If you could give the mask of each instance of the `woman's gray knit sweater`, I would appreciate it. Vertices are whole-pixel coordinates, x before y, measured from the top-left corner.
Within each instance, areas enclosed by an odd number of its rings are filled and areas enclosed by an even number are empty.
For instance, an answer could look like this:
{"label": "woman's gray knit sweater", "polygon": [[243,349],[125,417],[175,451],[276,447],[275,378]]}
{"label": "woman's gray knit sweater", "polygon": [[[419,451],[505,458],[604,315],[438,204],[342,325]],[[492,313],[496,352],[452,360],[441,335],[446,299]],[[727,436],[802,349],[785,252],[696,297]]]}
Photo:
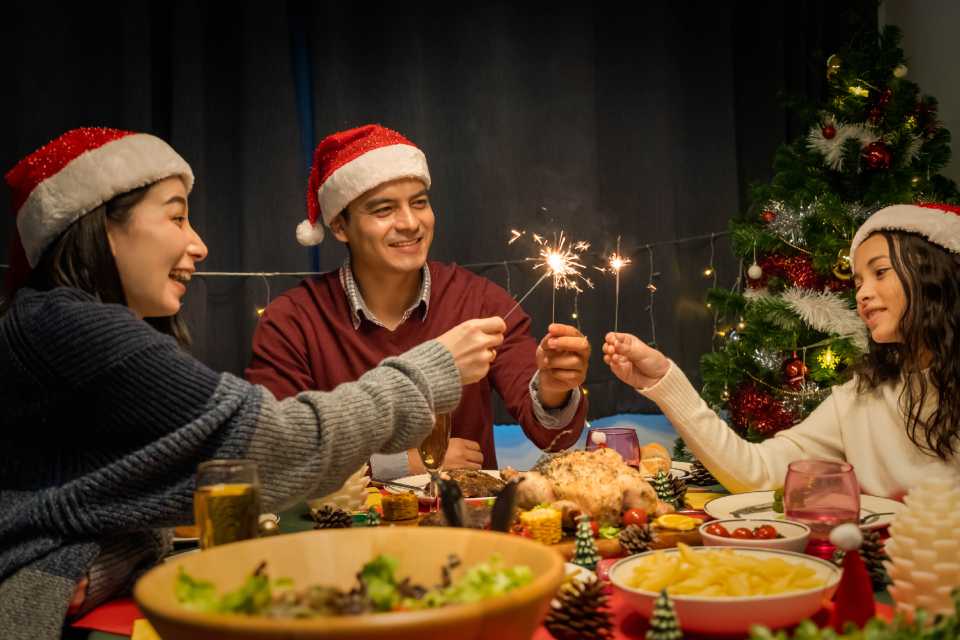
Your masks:
{"label": "woman's gray knit sweater", "polygon": [[193,479],[198,463],[213,458],[246,458],[259,463],[265,509],[275,510],[310,495],[321,495],[336,488],[374,452],[395,453],[414,447],[431,429],[432,413],[453,410],[460,398],[460,377],[450,352],[433,340],[381,364],[358,380],[327,393],[307,392],[278,403],[267,390],[226,373],[218,374],[182,351],[173,339],[154,330],[124,306],[104,304],[78,289],[61,288],[46,292],[22,290],[0,322],[0,638],[59,638],[70,598],[80,578],[90,579],[84,610],[130,587],[134,577],[164,554],[167,538],[164,529],[192,522]]}

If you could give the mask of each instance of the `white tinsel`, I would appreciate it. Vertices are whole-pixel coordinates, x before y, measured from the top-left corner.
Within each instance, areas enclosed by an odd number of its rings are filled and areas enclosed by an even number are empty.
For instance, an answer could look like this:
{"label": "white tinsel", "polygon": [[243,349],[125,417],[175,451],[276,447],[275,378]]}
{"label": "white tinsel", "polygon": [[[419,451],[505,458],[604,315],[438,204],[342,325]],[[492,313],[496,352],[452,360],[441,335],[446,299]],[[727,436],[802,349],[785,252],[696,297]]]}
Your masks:
{"label": "white tinsel", "polygon": [[743,293],[744,297],[749,301],[750,301],[771,296],[769,290],[765,287],[761,288],[747,288]]}
{"label": "white tinsel", "polygon": [[[843,167],[843,147],[846,140],[857,139],[861,148],[879,139],[878,135],[866,124],[846,124],[837,122],[831,115],[823,120],[822,124],[812,126],[807,137],[809,147],[824,156],[826,164],[835,170],[840,171]],[[829,125],[835,129],[835,136],[829,139],[825,138],[822,129]]]}
{"label": "white tinsel", "polygon": [[815,212],[818,203],[804,204],[794,208],[781,201],[774,200],[769,202],[764,206],[764,210],[773,212],[775,216],[770,222],[766,223],[767,230],[787,243],[796,246],[802,247],[806,245],[806,240],[803,230],[803,221]]}
{"label": "white tinsel", "polygon": [[859,349],[866,351],[868,345],[866,328],[854,309],[850,308],[845,300],[839,295],[826,291],[820,292],[797,288],[790,288],[781,295],[782,299],[808,324],[819,331],[844,336],[849,336]]}

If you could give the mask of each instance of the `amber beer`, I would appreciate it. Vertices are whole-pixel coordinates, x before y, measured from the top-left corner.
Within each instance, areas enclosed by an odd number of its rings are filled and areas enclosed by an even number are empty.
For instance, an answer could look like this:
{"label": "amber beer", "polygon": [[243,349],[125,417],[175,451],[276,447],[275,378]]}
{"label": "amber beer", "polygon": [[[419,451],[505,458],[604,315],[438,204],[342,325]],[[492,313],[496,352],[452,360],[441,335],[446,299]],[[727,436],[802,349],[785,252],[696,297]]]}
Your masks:
{"label": "amber beer", "polygon": [[260,511],[260,488],[255,462],[240,460],[215,460],[203,464],[198,468],[197,487],[194,493],[194,513],[198,531],[200,547],[204,549],[228,543],[257,537]]}
{"label": "amber beer", "polygon": [[431,471],[438,470],[442,463],[448,448],[452,426],[452,417],[449,413],[435,415],[435,424],[431,432],[418,448],[421,459],[427,470]]}

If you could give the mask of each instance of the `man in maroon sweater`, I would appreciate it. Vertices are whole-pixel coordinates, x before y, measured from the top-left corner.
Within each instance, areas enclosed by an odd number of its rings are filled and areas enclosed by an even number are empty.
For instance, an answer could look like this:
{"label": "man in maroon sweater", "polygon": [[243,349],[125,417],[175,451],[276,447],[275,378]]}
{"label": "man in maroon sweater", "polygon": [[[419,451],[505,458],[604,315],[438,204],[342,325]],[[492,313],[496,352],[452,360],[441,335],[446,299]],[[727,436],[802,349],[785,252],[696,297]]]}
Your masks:
{"label": "man in maroon sweater", "polygon": [[[424,153],[398,133],[374,124],[330,135],[316,149],[308,189],[308,219],[297,228],[298,240],[307,246],[322,241],[325,223],[337,239],[347,244],[350,256],[339,270],[306,280],[273,301],[263,314],[254,335],[252,361],[245,374],[251,382],[265,385],[280,399],[308,389],[326,390],[356,379],[384,359],[436,337],[467,319],[506,315],[515,302],[500,286],[455,265],[426,261],[436,221],[428,197],[430,178]],[[576,443],[584,424],[587,402],[579,390],[587,372],[590,344],[573,326],[553,324],[539,346],[530,333],[530,318],[519,308],[508,317],[506,333],[486,378],[463,389],[462,399],[453,416],[453,430],[444,468],[497,468],[493,434],[491,391],[496,389],[529,438],[543,450],[560,450]],[[393,478],[424,471],[416,450],[405,453],[377,456],[371,461],[375,478]]]}

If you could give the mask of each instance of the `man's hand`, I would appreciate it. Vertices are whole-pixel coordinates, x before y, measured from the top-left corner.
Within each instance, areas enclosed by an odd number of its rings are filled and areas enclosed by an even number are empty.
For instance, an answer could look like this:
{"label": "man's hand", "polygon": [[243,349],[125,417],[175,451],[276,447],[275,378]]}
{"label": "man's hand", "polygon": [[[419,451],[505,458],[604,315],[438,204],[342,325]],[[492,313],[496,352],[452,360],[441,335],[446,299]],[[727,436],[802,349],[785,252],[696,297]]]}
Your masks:
{"label": "man's hand", "polygon": [[603,358],[617,378],[632,387],[641,389],[650,387],[657,383],[669,370],[670,362],[662,353],[650,347],[638,338],[632,334],[611,332],[606,335],[605,342],[602,348],[604,354]]}
{"label": "man's hand", "polygon": [[[484,458],[479,443],[471,440],[454,437],[450,439],[448,449],[441,467],[443,469],[481,469]],[[427,473],[417,450],[408,450],[408,465],[412,475]]]}
{"label": "man's hand", "polygon": [[573,326],[555,323],[548,326],[548,333],[541,341],[537,348],[536,359],[539,372],[539,399],[544,408],[555,408],[563,406],[568,400],[570,392],[582,384],[586,377],[591,349],[588,339]]}

